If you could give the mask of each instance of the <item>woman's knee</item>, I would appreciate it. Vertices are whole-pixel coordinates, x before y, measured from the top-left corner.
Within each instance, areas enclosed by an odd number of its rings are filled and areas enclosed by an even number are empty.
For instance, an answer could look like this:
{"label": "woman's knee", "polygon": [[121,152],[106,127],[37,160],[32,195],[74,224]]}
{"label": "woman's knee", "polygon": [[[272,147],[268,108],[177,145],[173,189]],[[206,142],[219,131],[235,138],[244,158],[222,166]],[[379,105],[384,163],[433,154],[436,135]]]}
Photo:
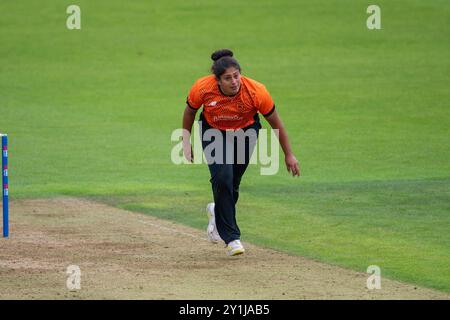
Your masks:
{"label": "woman's knee", "polygon": [[212,177],[211,182],[212,182],[214,186],[221,188],[219,189],[228,188],[233,188],[233,171],[231,166],[225,165]]}

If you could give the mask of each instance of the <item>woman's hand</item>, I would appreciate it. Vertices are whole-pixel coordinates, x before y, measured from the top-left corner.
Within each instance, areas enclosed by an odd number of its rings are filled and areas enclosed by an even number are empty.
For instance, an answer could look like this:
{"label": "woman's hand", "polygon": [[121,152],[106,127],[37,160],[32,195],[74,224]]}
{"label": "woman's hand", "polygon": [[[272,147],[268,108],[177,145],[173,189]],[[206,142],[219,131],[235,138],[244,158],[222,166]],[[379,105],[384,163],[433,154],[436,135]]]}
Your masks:
{"label": "woman's hand", "polygon": [[189,162],[193,163],[193,156],[192,147],[190,142],[191,132],[192,126],[194,122],[197,110],[193,110],[189,105],[186,105],[185,110],[183,116],[183,151],[185,157]]}
{"label": "woman's hand", "polygon": [[274,110],[271,115],[267,116],[266,119],[269,123],[274,130],[275,128],[275,132],[279,140],[284,153],[285,153],[285,161],[288,172],[292,173],[293,176],[300,176],[299,163],[293,154],[291,150],[292,150],[289,143],[287,133],[281,120],[276,110]]}
{"label": "woman's hand", "polygon": [[191,143],[189,141],[185,142],[183,140],[183,152],[185,157],[189,162],[193,163],[193,153]]}
{"label": "woman's hand", "polygon": [[293,154],[289,154],[285,156],[285,162],[288,172],[292,173],[293,176],[300,176],[300,172],[299,163],[295,156]]}

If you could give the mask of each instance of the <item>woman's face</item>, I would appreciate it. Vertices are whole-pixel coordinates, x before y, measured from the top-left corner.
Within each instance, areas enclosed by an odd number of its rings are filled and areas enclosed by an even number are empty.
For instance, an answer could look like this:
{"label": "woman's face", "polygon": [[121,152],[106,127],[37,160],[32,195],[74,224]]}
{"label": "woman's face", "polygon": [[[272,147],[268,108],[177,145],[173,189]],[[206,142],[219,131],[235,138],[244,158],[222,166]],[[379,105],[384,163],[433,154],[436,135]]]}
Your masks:
{"label": "woman's face", "polygon": [[218,83],[223,93],[227,95],[234,95],[238,93],[240,88],[240,77],[241,77],[239,69],[237,69],[234,67],[230,67],[223,73],[218,81]]}

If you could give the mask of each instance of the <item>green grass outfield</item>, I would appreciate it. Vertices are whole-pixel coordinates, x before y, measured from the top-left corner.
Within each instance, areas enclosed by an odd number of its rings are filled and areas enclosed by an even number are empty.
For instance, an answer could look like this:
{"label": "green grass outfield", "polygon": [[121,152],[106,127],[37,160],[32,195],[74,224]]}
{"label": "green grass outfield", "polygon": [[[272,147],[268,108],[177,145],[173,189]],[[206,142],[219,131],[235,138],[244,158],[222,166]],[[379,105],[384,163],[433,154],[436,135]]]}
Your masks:
{"label": "green grass outfield", "polygon": [[[204,228],[206,220],[203,207],[212,199],[206,165],[173,165],[170,160],[172,130],[180,126],[186,96],[195,79],[209,73],[211,51],[224,47],[233,49],[246,75],[266,84],[288,129],[293,148],[302,164],[302,176],[299,180],[288,176],[283,167],[276,176],[260,176],[258,166],[250,167],[242,182],[238,213],[243,240],[363,271],[370,265],[379,265],[384,276],[450,292],[450,41],[450,3],[446,1],[376,1],[381,8],[382,30],[370,32],[366,27],[368,1],[153,1],[31,1],[1,1],[0,9],[0,131],[10,134],[10,193],[12,199],[66,195],[92,197],[122,207]],[[81,7],[81,30],[66,30],[66,6],[76,3]]]}

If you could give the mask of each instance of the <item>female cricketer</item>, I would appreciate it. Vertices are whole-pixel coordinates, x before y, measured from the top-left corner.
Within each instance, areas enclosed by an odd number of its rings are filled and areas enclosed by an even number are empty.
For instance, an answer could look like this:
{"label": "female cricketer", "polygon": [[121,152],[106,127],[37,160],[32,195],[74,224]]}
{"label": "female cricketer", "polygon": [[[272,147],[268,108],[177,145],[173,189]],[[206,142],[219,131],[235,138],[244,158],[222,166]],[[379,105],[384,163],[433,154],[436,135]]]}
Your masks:
{"label": "female cricketer", "polygon": [[[233,56],[233,51],[226,49],[222,49],[213,53],[211,57],[214,62],[211,68],[212,74],[198,79],[192,87],[187,98],[187,103],[183,117],[183,149],[184,155],[188,161],[193,161],[193,154],[190,141],[190,135],[197,111],[203,106],[203,110],[199,116],[200,134],[203,148],[210,172],[214,202],[207,205],[207,210],[209,221],[207,231],[208,239],[213,242],[224,241],[229,255],[232,256],[244,253],[245,250],[240,240],[240,231],[236,221],[236,205],[239,195],[239,186],[243,175],[247,167],[256,142],[249,138],[242,144],[235,143],[235,139],[227,139],[226,134],[231,131],[235,132],[240,129],[247,137],[251,137],[251,133],[257,136],[261,126],[258,113],[262,115],[276,132],[285,156],[285,163],[288,171],[294,176],[300,176],[299,164],[291,149],[286,130],[278,114],[271,96],[263,84],[242,75],[239,63]],[[206,134],[210,130],[214,130],[223,137],[219,145],[223,148],[210,153],[205,151],[212,151],[208,147],[215,140],[210,133]]]}

